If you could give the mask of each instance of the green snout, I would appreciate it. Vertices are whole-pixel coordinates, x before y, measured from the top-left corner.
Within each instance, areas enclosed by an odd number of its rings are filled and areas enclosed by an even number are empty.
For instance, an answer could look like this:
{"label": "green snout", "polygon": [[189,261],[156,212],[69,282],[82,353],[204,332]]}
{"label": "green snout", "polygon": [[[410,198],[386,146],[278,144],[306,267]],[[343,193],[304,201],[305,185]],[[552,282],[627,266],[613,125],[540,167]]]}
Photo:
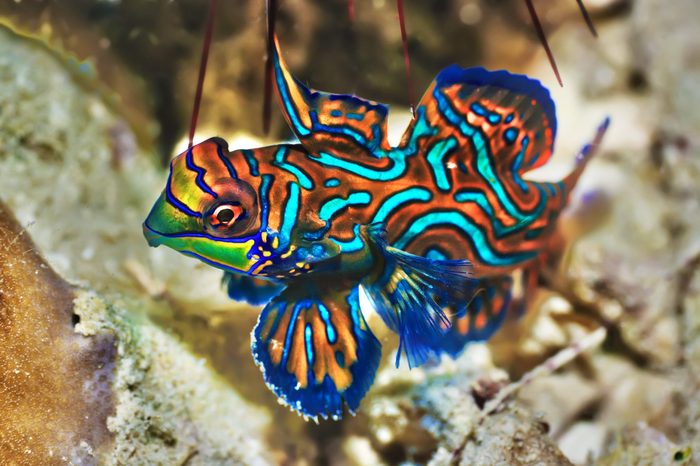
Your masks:
{"label": "green snout", "polygon": [[152,247],[163,245],[187,255],[195,257],[210,265],[227,270],[233,270],[245,273],[249,273],[256,261],[248,258],[249,253],[256,243],[254,237],[233,239],[215,238],[203,232],[200,220],[196,217],[185,214],[166,201],[164,193],[156,202],[143,224],[143,231],[148,244]]}

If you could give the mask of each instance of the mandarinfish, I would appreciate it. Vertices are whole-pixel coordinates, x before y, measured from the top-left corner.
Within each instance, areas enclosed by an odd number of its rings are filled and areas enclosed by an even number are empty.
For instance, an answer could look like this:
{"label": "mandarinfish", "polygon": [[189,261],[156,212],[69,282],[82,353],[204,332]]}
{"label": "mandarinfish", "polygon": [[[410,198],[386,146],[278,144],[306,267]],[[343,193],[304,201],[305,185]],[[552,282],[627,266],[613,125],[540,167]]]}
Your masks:
{"label": "mandarinfish", "polygon": [[300,142],[229,152],[226,142],[214,137],[173,158],[165,189],[144,223],[144,232],[150,246],[164,245],[224,270],[231,298],[265,305],[252,335],[252,353],[269,387],[290,407],[307,418],[341,418],[344,402],[350,411],[356,410],[373,381],[382,349],[360,312],[359,294],[363,292],[386,324],[400,336],[397,362],[403,353],[412,367],[442,353],[455,356],[471,341],[488,339],[501,325],[511,300],[511,271],[536,267],[576,182],[607,128],[608,119],[600,127],[594,141],[583,149],[572,172],[558,183],[529,181],[521,175],[547,162],[551,155],[557,127],[554,106],[547,90],[537,81],[507,72],[451,66],[439,73],[416,108],[414,116],[399,145],[392,148],[387,139],[387,106],[354,96],[318,92],[297,81],[286,68],[275,39],[274,80],[284,116]]}

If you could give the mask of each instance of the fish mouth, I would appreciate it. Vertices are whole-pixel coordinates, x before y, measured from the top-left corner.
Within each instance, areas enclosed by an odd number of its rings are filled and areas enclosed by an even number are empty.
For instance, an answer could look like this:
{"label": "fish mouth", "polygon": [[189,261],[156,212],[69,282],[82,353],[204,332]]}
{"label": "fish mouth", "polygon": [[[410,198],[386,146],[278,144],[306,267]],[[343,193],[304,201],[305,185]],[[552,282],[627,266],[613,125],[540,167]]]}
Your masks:
{"label": "fish mouth", "polygon": [[149,246],[156,247],[163,245],[188,256],[194,257],[208,264],[221,269],[241,273],[249,273],[251,269],[260,258],[254,259],[247,256],[256,243],[254,238],[233,239],[227,240],[211,238],[204,234],[192,232],[172,233],[164,233],[154,229],[150,226],[147,218],[142,225],[144,236]]}
{"label": "fish mouth", "polygon": [[163,244],[163,235],[150,227],[147,221],[145,221],[142,226],[143,228],[143,233],[145,238],[147,242],[150,247],[157,247]]}

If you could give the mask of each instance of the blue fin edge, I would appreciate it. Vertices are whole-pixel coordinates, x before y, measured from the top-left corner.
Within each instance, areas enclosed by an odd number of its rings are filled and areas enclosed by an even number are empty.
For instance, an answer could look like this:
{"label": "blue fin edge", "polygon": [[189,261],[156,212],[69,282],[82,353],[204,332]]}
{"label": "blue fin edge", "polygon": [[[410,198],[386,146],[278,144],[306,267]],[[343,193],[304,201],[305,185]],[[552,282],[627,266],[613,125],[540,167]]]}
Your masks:
{"label": "blue fin edge", "polygon": [[[321,384],[315,384],[303,389],[299,388],[296,378],[284,368],[275,366],[264,346],[268,343],[260,340],[260,331],[271,311],[276,307],[282,309],[269,332],[273,335],[283,312],[292,312],[291,303],[281,302],[273,302],[264,308],[251,335],[251,347],[255,362],[261,369],[266,384],[278,397],[280,403],[285,405],[305,418],[309,418],[317,422],[319,418],[338,420],[342,418],[344,401],[352,415],[354,414],[373,382],[381,359],[381,345],[368,327],[360,310],[358,288],[356,287],[349,291],[347,301],[353,325],[353,335],[357,342],[357,361],[349,368],[353,378],[352,384],[342,392],[338,391],[330,378],[326,376]],[[360,325],[364,326],[367,330],[361,334],[354,329]],[[313,374],[310,368],[307,380],[313,380]],[[319,298],[315,298],[319,302],[323,302]]]}
{"label": "blue fin edge", "polygon": [[499,70],[491,71],[481,67],[464,68],[454,64],[442,70],[436,77],[436,87],[448,87],[455,84],[466,84],[476,86],[493,86],[516,92],[522,93],[536,100],[543,108],[552,129],[552,136],[554,141],[557,131],[557,123],[555,105],[549,91],[540,81],[524,75],[511,73],[505,70]]}

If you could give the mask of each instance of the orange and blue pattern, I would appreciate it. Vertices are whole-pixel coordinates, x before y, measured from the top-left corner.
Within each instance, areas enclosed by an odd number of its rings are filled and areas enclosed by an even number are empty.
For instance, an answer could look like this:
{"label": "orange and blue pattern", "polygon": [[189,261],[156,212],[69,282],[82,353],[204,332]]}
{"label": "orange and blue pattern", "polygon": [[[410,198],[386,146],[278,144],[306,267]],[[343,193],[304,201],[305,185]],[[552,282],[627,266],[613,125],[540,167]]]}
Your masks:
{"label": "orange and blue pattern", "polygon": [[441,72],[424,95],[399,145],[393,148],[387,140],[387,106],[355,96],[327,93],[310,89],[290,75],[275,40],[274,79],[283,114],[299,142],[229,152],[226,142],[216,137],[197,145],[173,159],[165,190],[144,223],[144,232],[151,246],[163,244],[224,270],[230,297],[265,306],[252,335],[252,351],[269,387],[290,407],[308,418],[340,418],[345,407],[354,412],[372,383],[380,358],[381,348],[360,311],[359,293],[364,293],[387,326],[399,335],[397,362],[404,356],[411,367],[444,353],[455,356],[471,341],[487,340],[503,322],[511,300],[512,270],[536,267],[553,233],[558,219],[577,180],[605,132],[607,121],[601,126],[594,141],[583,149],[572,172],[558,183],[536,182],[523,178],[526,172],[544,164],[551,157],[557,129],[554,105],[547,90],[536,80],[506,72],[451,66]]}

